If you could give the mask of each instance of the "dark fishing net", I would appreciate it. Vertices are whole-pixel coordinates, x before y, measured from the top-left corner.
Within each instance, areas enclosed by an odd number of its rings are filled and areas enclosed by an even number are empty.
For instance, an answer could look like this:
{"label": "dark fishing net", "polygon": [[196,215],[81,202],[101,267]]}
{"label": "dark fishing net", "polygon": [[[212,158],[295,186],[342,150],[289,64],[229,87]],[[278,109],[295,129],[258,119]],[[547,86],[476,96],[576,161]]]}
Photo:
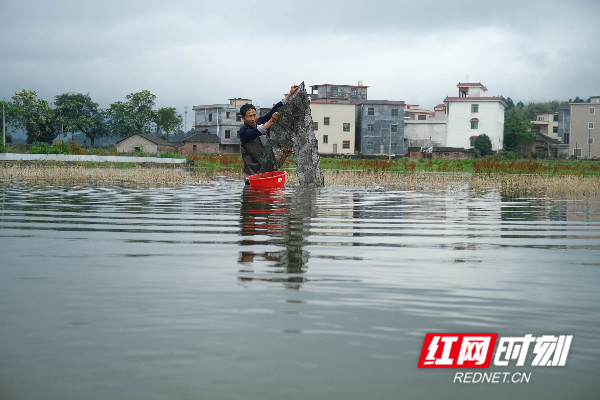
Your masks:
{"label": "dark fishing net", "polygon": [[271,127],[270,136],[265,145],[263,154],[261,172],[279,170],[289,156],[293,154],[297,169],[297,174],[300,184],[306,186],[324,186],[324,178],[320,166],[320,159],[318,152],[317,141],[313,129],[313,124],[310,109],[310,101],[303,82],[285,104],[280,107],[278,111],[280,115],[276,123]]}

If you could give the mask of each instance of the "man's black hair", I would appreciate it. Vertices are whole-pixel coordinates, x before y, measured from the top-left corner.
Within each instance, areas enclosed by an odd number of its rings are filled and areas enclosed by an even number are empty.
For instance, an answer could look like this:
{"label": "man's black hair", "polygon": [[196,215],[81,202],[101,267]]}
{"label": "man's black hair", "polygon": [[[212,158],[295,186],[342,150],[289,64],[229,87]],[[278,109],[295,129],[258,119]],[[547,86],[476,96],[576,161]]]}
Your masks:
{"label": "man's black hair", "polygon": [[241,116],[245,117],[246,112],[250,110],[251,109],[256,111],[256,109],[252,104],[248,103],[246,103],[240,108],[240,112]]}

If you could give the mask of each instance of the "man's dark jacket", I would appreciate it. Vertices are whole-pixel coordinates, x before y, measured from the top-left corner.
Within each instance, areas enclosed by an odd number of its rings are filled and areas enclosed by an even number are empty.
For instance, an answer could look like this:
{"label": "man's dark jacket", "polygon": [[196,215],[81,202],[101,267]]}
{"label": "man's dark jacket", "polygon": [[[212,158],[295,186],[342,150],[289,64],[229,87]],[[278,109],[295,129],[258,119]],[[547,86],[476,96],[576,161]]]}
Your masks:
{"label": "man's dark jacket", "polygon": [[242,150],[242,154],[244,165],[244,177],[259,173],[261,168],[261,161],[264,149],[264,145],[261,141],[261,136],[263,141],[270,135],[270,129],[266,129],[262,128],[262,125],[270,120],[273,114],[282,106],[283,102],[280,101],[265,115],[257,119],[257,127],[252,127],[245,124],[239,131]]}

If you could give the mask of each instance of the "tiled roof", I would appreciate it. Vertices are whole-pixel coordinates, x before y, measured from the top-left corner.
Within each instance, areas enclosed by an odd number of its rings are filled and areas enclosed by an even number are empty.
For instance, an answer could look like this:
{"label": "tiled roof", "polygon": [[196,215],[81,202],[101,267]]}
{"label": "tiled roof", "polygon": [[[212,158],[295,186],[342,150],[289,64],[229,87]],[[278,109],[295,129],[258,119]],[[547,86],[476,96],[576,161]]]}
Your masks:
{"label": "tiled roof", "polygon": [[476,101],[497,101],[501,102],[506,108],[506,103],[499,97],[445,97],[447,98],[443,101],[445,102],[454,101],[471,101],[469,102]]}
{"label": "tiled roof", "polygon": [[334,84],[321,84],[317,85],[311,85],[310,87],[327,86],[333,86],[350,87],[354,87],[367,88],[370,86],[358,85],[352,85]]}
{"label": "tiled roof", "polygon": [[165,140],[156,136],[147,134],[137,133],[132,135],[131,135],[126,138],[122,139],[115,143],[118,143],[125,140],[137,135],[149,141],[158,145],[168,146],[173,147],[177,147],[179,143],[174,143],[168,142]]}
{"label": "tiled roof", "polygon": [[220,143],[220,139],[216,134],[212,134],[208,132],[197,132],[183,139],[182,142],[188,142],[211,143]]}
{"label": "tiled roof", "polygon": [[457,86],[458,87],[482,87],[486,92],[487,90],[487,88],[483,85],[480,83],[461,83],[459,82]]}

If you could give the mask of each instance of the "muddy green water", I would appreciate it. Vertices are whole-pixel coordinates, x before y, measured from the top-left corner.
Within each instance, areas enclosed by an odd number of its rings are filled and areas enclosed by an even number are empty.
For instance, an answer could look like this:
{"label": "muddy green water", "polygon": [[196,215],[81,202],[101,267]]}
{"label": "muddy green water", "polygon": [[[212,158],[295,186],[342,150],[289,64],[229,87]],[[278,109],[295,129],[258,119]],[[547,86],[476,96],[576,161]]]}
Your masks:
{"label": "muddy green water", "polygon": [[[0,399],[461,399],[466,398],[595,399],[600,396],[598,373],[600,365],[600,202],[596,199],[504,198],[498,194],[477,195],[468,192],[435,194],[340,187],[263,192],[244,189],[240,182],[222,182],[200,187],[150,189],[49,187],[16,184],[0,187]],[[566,367],[490,367],[488,372],[531,372],[530,383],[466,384],[452,383],[456,369],[417,369],[417,365],[426,332],[458,333],[492,332],[504,336],[574,335]]]}

